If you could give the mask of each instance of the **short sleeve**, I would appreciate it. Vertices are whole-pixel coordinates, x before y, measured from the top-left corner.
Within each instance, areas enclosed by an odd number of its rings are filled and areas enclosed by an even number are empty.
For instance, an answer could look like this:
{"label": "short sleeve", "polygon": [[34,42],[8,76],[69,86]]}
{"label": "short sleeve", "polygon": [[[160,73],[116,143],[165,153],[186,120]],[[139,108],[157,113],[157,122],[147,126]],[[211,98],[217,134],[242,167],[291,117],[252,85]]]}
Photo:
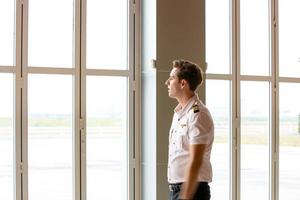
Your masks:
{"label": "short sleeve", "polygon": [[191,111],[188,128],[189,143],[192,144],[208,144],[211,142],[213,135],[213,130],[214,128],[212,119],[209,113],[204,111],[201,111],[196,113],[192,112]]}

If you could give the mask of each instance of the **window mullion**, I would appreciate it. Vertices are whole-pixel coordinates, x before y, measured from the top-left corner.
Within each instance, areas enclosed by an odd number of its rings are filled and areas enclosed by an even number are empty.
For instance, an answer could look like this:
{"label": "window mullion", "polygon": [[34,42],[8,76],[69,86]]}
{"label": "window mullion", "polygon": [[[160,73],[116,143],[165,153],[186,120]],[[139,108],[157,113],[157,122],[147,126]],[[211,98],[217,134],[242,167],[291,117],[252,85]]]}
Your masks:
{"label": "window mullion", "polygon": [[73,93],[74,102],[73,107],[74,111],[73,140],[73,178],[74,182],[73,193],[73,199],[78,200],[86,200],[86,152],[86,148],[85,144],[86,138],[86,118],[85,87],[85,32],[86,0],[74,0],[75,30],[75,35],[74,39],[75,53],[73,58],[75,65],[75,75],[73,78],[73,87],[74,95]]}
{"label": "window mullion", "polygon": [[21,102],[21,77],[22,79],[21,70],[22,65],[21,58],[21,52],[22,54],[21,48],[22,36],[21,32],[22,26],[22,12],[23,6],[20,1],[16,1],[15,6],[15,11],[16,15],[15,19],[16,39],[15,46],[16,50],[15,57],[16,69],[14,81],[14,99],[15,97],[14,106],[14,200],[21,200],[22,196],[21,191],[22,193],[22,173],[20,167],[22,163],[21,148],[21,135],[22,131]]}
{"label": "window mullion", "polygon": [[133,189],[135,200],[141,199],[141,170],[140,166],[141,160],[140,148],[141,128],[141,123],[140,119],[141,119],[140,113],[141,109],[141,96],[140,91],[141,84],[140,86],[141,80],[141,59],[140,61],[141,55],[141,50],[140,46],[141,40],[140,35],[141,37],[141,33],[140,18],[141,20],[140,0],[134,0],[134,19],[133,26],[134,24],[133,41],[134,49],[132,53],[134,60],[133,68],[134,84],[133,88],[134,90],[134,96],[133,98],[134,102],[132,102],[134,107],[133,115],[134,125],[134,140],[131,145],[134,145],[135,163],[135,178],[134,182]]}
{"label": "window mullion", "polygon": [[15,117],[14,121],[15,137],[14,162],[15,160],[15,191],[14,189],[15,196],[15,200],[28,200],[28,154],[27,156],[28,148],[28,138],[27,140],[28,132],[28,119],[27,90],[28,92],[27,83],[27,55],[28,33],[28,1],[19,1],[17,0],[15,5],[16,13],[16,21],[15,19],[16,27],[16,49],[15,60],[16,64],[15,81],[15,103],[14,107]]}
{"label": "window mullion", "polygon": [[270,94],[271,98],[270,109],[271,120],[270,124],[271,128],[270,144],[270,189],[270,195],[269,200],[279,200],[278,194],[279,186],[278,188],[279,183],[278,179],[279,179],[279,137],[279,86],[278,82],[279,78],[278,55],[278,7],[278,0],[270,0],[270,14],[271,12],[270,20],[271,40],[270,45],[271,51],[270,49],[271,59],[271,74],[272,78],[271,85],[271,90]]}
{"label": "window mullion", "polygon": [[239,6],[240,2],[239,0],[232,0],[231,3],[231,61],[233,81],[232,82],[232,98],[231,105],[232,109],[231,113],[232,121],[232,132],[230,140],[231,148],[231,165],[230,169],[231,171],[230,200],[240,200],[240,23],[240,10]]}
{"label": "window mullion", "polygon": [[134,185],[135,167],[135,161],[133,143],[134,139],[133,126],[134,126],[133,119],[133,110],[135,105],[131,102],[133,102],[134,89],[132,83],[134,78],[133,74],[134,68],[134,59],[133,55],[134,47],[133,48],[134,40],[133,36],[134,28],[133,22],[134,14],[134,3],[132,0],[128,0],[127,2],[128,8],[128,23],[127,27],[128,31],[128,39],[127,43],[128,49],[128,65],[129,75],[127,81],[127,86],[128,90],[127,94],[128,98],[128,105],[126,113],[128,113],[127,122],[128,126],[126,135],[127,145],[127,178],[128,182],[127,193],[127,198],[130,199],[134,199],[134,191],[132,186]]}

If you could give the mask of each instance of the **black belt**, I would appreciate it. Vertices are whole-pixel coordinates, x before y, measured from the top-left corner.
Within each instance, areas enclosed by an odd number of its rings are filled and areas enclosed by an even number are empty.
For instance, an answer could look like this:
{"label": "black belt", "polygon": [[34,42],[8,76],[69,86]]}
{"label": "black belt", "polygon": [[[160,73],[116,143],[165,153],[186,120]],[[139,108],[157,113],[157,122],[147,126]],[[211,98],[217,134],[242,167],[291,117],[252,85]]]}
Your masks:
{"label": "black belt", "polygon": [[[181,185],[184,183],[171,183],[173,184],[169,184],[169,190],[172,191],[179,191],[181,187]],[[198,181],[199,185],[204,185],[202,186],[207,185],[208,185],[208,182],[199,182]]]}
{"label": "black belt", "polygon": [[169,190],[172,191],[179,191],[181,187],[182,183],[172,183],[174,184],[169,184]]}

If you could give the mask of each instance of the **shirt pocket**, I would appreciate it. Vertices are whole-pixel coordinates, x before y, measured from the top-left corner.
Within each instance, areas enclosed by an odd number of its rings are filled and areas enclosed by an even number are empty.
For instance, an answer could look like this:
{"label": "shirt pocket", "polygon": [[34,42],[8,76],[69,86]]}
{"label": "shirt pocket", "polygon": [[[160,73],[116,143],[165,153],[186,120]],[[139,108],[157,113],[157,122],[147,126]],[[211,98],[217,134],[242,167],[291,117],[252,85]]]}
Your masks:
{"label": "shirt pocket", "polygon": [[185,127],[181,127],[178,129],[178,133],[176,139],[177,148],[180,150],[184,149],[184,148],[186,145],[187,129],[186,125]]}

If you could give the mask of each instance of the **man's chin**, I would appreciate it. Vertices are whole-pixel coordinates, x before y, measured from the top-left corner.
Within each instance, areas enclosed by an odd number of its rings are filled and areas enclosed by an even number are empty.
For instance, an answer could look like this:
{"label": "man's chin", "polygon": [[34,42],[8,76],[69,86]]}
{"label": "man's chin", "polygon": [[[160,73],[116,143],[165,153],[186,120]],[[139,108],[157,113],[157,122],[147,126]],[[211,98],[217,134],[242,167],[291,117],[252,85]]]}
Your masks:
{"label": "man's chin", "polygon": [[175,98],[174,95],[173,95],[170,93],[168,93],[168,96],[171,98]]}

